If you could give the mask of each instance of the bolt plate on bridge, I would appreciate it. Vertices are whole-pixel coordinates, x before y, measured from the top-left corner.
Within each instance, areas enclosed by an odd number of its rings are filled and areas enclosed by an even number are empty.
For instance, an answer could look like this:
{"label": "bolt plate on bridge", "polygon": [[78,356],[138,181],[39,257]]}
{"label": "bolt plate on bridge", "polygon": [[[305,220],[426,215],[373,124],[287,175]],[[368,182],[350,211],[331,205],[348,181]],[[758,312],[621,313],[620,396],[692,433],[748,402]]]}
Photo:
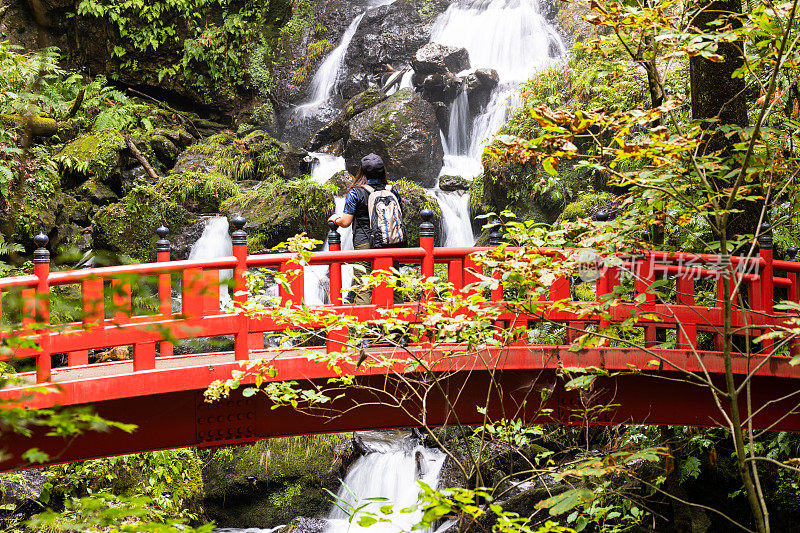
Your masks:
{"label": "bolt plate on bridge", "polygon": [[256,417],[255,412],[255,402],[253,398],[229,398],[211,403],[205,402],[202,392],[198,397],[196,412],[196,427],[198,443],[204,443],[226,441],[234,441],[254,437]]}

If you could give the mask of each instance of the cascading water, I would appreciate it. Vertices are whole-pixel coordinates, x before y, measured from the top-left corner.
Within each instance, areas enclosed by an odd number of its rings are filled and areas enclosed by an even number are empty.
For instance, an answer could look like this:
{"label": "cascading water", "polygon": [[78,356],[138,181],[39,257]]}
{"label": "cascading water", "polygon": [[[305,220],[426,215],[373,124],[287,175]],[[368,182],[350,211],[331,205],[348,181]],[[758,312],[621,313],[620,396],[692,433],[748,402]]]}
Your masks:
{"label": "cascading water", "polygon": [[[188,259],[209,259],[232,256],[232,242],[229,233],[229,225],[227,217],[222,216],[206,217],[204,228],[200,238],[192,245]],[[232,304],[227,285],[222,283],[231,278],[232,270],[220,270],[219,275],[220,283],[220,309],[229,308]]]}
{"label": "cascading water", "polygon": [[[412,526],[420,520],[422,513],[418,511],[407,513],[399,512],[417,503],[420,490],[418,479],[435,488],[446,456],[438,449],[425,448],[416,438],[401,432],[364,432],[359,434],[367,447],[373,451],[357,459],[350,468],[337,495],[338,505],[334,505],[329,517],[328,526],[325,533],[346,533],[350,531],[361,531],[377,533],[392,533],[411,530]],[[368,513],[383,517],[380,508],[391,504],[393,512],[385,517],[390,522],[380,522],[365,528],[358,525],[358,518]],[[367,505],[357,513],[352,522],[347,520],[353,510],[365,504]],[[367,498],[384,498],[387,500],[370,502]]]}
{"label": "cascading water", "polygon": [[313,157],[315,160],[312,167],[310,178],[317,183],[322,184],[339,172],[346,169],[345,161],[343,157],[316,152],[309,152],[309,156]]}
{"label": "cascading water", "polygon": [[555,56],[564,55],[566,48],[560,36],[538,11],[538,0],[475,0],[453,3],[437,20],[432,31],[431,42],[467,48],[472,68],[491,68],[497,71],[500,81],[484,111],[474,118],[470,124],[464,120],[469,113],[464,90],[451,106],[446,155],[474,160],[470,170],[465,161],[451,165],[472,173],[460,175],[469,179],[481,171],[480,158],[485,141],[498,130],[507,117],[508,110],[513,103],[509,101],[519,84],[528,80],[534,72],[551,58],[551,50]]}
{"label": "cascading water", "polygon": [[468,205],[469,197],[468,193],[461,191],[447,192],[436,188],[426,191],[430,196],[436,199],[442,212],[443,228],[444,235],[442,244],[446,247],[466,247],[474,245],[475,240],[469,215],[469,209]]}

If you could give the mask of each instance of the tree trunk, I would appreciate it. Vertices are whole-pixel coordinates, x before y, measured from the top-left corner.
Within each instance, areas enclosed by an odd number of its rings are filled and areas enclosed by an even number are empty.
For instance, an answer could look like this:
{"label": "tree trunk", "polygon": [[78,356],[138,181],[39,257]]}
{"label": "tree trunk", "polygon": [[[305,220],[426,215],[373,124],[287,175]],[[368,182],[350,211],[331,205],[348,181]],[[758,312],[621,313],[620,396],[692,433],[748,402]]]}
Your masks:
{"label": "tree trunk", "polygon": [[[748,125],[747,104],[744,95],[745,83],[743,78],[732,78],[733,73],[745,63],[742,54],[743,42],[718,43],[716,53],[722,57],[722,61],[713,61],[697,56],[690,58],[691,116],[696,120],[706,121],[703,126],[707,133],[701,152],[705,153],[720,152],[725,156],[734,157],[732,145],[737,139],[732,139],[714,131],[718,125],[736,125],[744,128]],[[696,4],[698,11],[694,14],[693,25],[699,33],[708,34],[718,33],[740,24],[728,16],[742,13],[742,0],[698,0]],[[736,201],[732,207],[742,212],[730,215],[728,225],[729,235],[752,234],[756,232],[760,209],[759,202]],[[715,179],[715,184],[720,191],[732,184]],[[712,24],[722,18],[723,24]]]}

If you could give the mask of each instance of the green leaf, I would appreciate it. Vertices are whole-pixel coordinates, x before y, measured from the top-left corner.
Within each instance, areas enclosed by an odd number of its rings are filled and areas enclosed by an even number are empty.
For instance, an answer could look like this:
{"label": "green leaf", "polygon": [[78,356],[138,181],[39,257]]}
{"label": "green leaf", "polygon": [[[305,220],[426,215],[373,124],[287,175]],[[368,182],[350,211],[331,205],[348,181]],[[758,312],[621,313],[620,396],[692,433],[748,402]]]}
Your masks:
{"label": "green leaf", "polygon": [[357,522],[359,526],[364,527],[368,527],[378,522],[379,521],[375,518],[371,516],[361,516]]}

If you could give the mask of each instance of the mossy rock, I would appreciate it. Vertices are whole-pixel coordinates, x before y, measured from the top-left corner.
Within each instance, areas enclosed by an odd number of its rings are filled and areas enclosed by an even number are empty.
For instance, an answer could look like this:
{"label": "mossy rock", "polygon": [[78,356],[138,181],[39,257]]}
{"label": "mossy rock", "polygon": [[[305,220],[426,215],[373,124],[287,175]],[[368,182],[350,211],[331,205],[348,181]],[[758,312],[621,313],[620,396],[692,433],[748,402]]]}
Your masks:
{"label": "mossy rock", "polygon": [[580,218],[589,217],[600,207],[606,204],[615,197],[609,193],[601,193],[587,192],[574,201],[567,205],[560,215],[557,221],[574,221]]}
{"label": "mossy rock", "polygon": [[387,174],[390,178],[406,178],[427,187],[432,187],[435,183],[443,161],[443,151],[437,118],[431,105],[409,88],[403,88],[373,107],[355,116],[348,122],[349,134],[343,153],[349,171],[354,174],[358,169],[361,158],[370,153],[375,153],[383,158]]}
{"label": "mossy rock", "polygon": [[336,491],[342,474],[339,467],[343,457],[349,453],[350,437],[344,434],[334,434],[264,440],[250,445],[210,452],[202,471],[206,495],[204,506],[210,518],[227,527],[272,527],[289,522],[297,516],[325,517],[330,508],[330,497],[325,489]]}
{"label": "mossy rock", "polygon": [[77,188],[76,193],[78,196],[96,205],[103,206],[114,202],[119,199],[118,195],[107,185],[98,179],[93,178],[86,181]]}
{"label": "mossy rock", "polygon": [[342,120],[347,121],[356,115],[361,113],[371,108],[385,100],[387,96],[378,86],[369,88],[350,99],[345,105],[340,116]]}
{"label": "mossy rock", "polygon": [[257,130],[247,135],[244,139],[238,139],[233,134],[225,133],[216,134],[191,146],[179,155],[172,173],[178,174],[190,171],[210,173],[216,173],[233,180],[270,179],[300,177],[300,161],[308,153],[303,150],[276,140],[263,131]]}
{"label": "mossy rock", "polygon": [[193,217],[185,208],[172,201],[169,197],[153,186],[136,188],[118,202],[101,208],[93,217],[92,224],[95,247],[104,250],[129,256],[140,263],[154,260],[155,254],[156,228],[163,224],[170,228],[171,234],[178,234],[189,224]]}
{"label": "mossy rock", "polygon": [[345,196],[349,188],[352,184],[354,177],[346,170],[342,170],[333,175],[326,183],[332,185],[335,189],[336,196]]}
{"label": "mossy rock", "polygon": [[173,202],[192,212],[212,213],[219,212],[220,204],[239,193],[239,188],[236,183],[218,172],[205,173],[198,171],[186,171],[179,174],[174,174],[161,178],[155,185],[155,189],[162,193]]}
{"label": "mossy rock", "polygon": [[403,216],[408,235],[408,246],[419,246],[419,228],[422,221],[420,213],[424,209],[429,209],[434,213],[433,222],[435,229],[435,241],[437,245],[440,243],[442,231],[441,227],[442,221],[442,214],[441,209],[435,199],[426,194],[424,189],[420,185],[405,179],[395,181],[391,182],[398,190],[401,196],[403,204]]}
{"label": "mossy rock", "polygon": [[260,189],[243,192],[223,202],[220,206],[221,211],[230,215],[242,215],[247,221],[245,229],[248,233],[248,246],[254,251],[273,247],[293,236],[304,232],[310,237],[323,241],[328,232],[327,219],[334,210],[334,187],[330,185],[320,185],[308,179],[266,181]]}
{"label": "mossy rock", "polygon": [[121,133],[116,130],[107,129],[102,131],[88,133],[70,142],[57,154],[52,158],[57,162],[64,173],[72,177],[76,185],[90,178],[94,178],[104,182],[118,178],[121,172],[121,153],[127,146]]}

